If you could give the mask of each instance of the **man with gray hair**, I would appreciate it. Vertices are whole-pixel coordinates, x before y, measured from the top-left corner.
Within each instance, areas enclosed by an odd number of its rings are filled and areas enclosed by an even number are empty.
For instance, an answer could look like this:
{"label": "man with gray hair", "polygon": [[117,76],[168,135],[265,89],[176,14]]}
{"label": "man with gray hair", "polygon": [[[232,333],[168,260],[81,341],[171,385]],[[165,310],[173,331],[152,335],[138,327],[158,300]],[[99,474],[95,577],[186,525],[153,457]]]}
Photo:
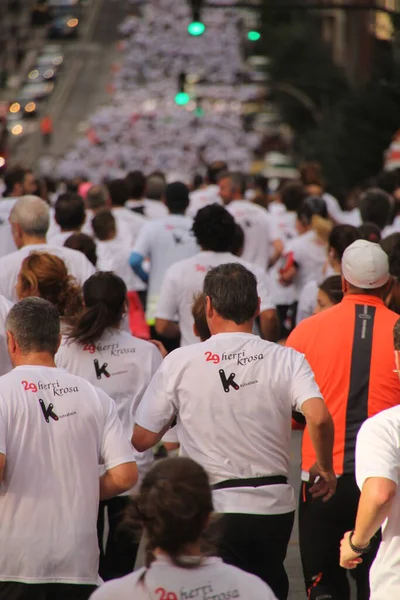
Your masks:
{"label": "man with gray hair", "polygon": [[[137,470],[131,445],[122,431],[115,404],[108,395],[85,380],[56,367],[54,357],[60,343],[60,321],[57,309],[45,299],[30,297],[19,302],[10,310],[6,322],[8,349],[14,370],[0,378],[0,547],[7,550],[0,553],[0,600],[86,600],[98,584],[98,546],[96,525],[99,499],[104,500],[129,490],[137,482]],[[104,464],[105,473],[99,477],[98,464]]]}
{"label": "man with gray hair", "polygon": [[33,251],[41,251],[56,255],[63,259],[71,275],[75,277],[80,285],[95,272],[95,268],[82,253],[68,248],[50,245],[46,241],[46,235],[49,225],[49,207],[43,200],[36,196],[24,196],[18,200],[12,209],[9,218],[13,238],[18,250],[12,253],[0,258],[0,294],[12,301],[17,300],[15,288],[21,265],[25,257]]}
{"label": "man with gray hair", "polygon": [[267,270],[268,266],[274,264],[283,251],[283,245],[273,225],[267,210],[245,199],[246,185],[246,179],[242,173],[234,172],[225,172],[219,176],[219,192],[223,202],[227,209],[233,216],[238,224],[243,228],[245,239],[242,258]]}

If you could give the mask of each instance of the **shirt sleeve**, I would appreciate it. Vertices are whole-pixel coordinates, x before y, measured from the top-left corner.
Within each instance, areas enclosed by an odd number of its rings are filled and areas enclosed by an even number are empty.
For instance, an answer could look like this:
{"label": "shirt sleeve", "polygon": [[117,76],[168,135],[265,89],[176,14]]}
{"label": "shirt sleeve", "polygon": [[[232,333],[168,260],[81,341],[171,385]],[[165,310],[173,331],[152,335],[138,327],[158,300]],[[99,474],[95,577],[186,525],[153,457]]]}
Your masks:
{"label": "shirt sleeve", "polygon": [[165,275],[158,300],[156,312],[156,318],[172,321],[178,320],[178,312],[179,308],[178,295],[178,286],[174,276],[174,265],[168,269]]}
{"label": "shirt sleeve", "polygon": [[304,355],[296,352],[295,355],[293,372],[291,380],[291,392],[292,408],[301,413],[301,408],[304,402],[312,398],[319,398],[323,399],[320,389],[315,380],[314,375],[309,364]]}
{"label": "shirt sleeve", "polygon": [[136,412],[135,421],[136,424],[154,433],[159,433],[167,424],[176,412],[176,409],[168,391],[168,384],[170,380],[168,369],[169,363],[167,356],[158,370],[152,380],[142,399]]}
{"label": "shirt sleeve", "polygon": [[131,444],[123,430],[122,424],[118,416],[115,402],[103,391],[96,387],[96,391],[103,406],[106,416],[102,437],[100,451],[100,461],[104,466],[107,471],[121,464],[131,462],[135,462],[134,450]]}
{"label": "shirt sleeve", "polygon": [[376,477],[386,478],[394,482],[398,485],[400,460],[399,437],[397,429],[397,421],[392,423],[389,419],[388,414],[392,409],[366,420],[360,429],[357,437],[356,450],[356,481],[361,490],[367,478]]}

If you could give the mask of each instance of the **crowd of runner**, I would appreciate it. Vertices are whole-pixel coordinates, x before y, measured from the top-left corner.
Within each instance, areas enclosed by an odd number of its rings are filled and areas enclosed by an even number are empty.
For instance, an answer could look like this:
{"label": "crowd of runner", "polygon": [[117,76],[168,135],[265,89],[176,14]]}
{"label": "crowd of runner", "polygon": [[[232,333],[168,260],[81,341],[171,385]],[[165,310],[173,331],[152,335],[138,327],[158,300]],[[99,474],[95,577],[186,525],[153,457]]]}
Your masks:
{"label": "crowd of runner", "polygon": [[[302,164],[298,180],[282,181],[276,192],[269,190],[267,180],[230,170],[228,164],[218,159],[188,186],[182,181],[167,183],[163,172],[130,171],[124,177],[97,182],[86,179],[42,180],[31,171],[16,166],[5,173],[0,212],[0,600],[147,599],[171,600],[288,599],[290,583],[284,565],[297,507],[300,548],[306,598],[350,600],[349,571],[356,583],[358,600],[392,600],[400,593],[399,557],[400,499],[397,490],[400,467],[400,373],[400,172],[382,173],[359,194],[352,210],[343,210],[337,200],[326,192],[319,164]],[[300,499],[289,483],[291,429],[303,429]]]}

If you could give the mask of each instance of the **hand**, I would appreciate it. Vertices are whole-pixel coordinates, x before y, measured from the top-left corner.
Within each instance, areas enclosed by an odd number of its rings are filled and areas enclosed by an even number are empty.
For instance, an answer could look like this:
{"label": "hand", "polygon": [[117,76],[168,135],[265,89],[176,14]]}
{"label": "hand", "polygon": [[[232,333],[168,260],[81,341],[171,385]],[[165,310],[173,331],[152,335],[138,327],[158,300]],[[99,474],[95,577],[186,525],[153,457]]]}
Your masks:
{"label": "hand", "polygon": [[333,469],[327,471],[321,470],[316,462],[311,468],[309,472],[310,476],[309,482],[313,484],[309,491],[313,498],[322,497],[323,502],[327,501],[334,495],[337,484],[337,479]]}
{"label": "hand", "polygon": [[161,354],[163,359],[168,355],[168,352],[163,344],[163,343],[158,340],[156,340],[152,339],[148,341],[157,347]]}
{"label": "hand", "polygon": [[346,569],[353,569],[357,567],[362,561],[360,555],[352,551],[349,544],[349,539],[351,531],[345,533],[343,538],[341,542],[340,553],[340,566]]}

